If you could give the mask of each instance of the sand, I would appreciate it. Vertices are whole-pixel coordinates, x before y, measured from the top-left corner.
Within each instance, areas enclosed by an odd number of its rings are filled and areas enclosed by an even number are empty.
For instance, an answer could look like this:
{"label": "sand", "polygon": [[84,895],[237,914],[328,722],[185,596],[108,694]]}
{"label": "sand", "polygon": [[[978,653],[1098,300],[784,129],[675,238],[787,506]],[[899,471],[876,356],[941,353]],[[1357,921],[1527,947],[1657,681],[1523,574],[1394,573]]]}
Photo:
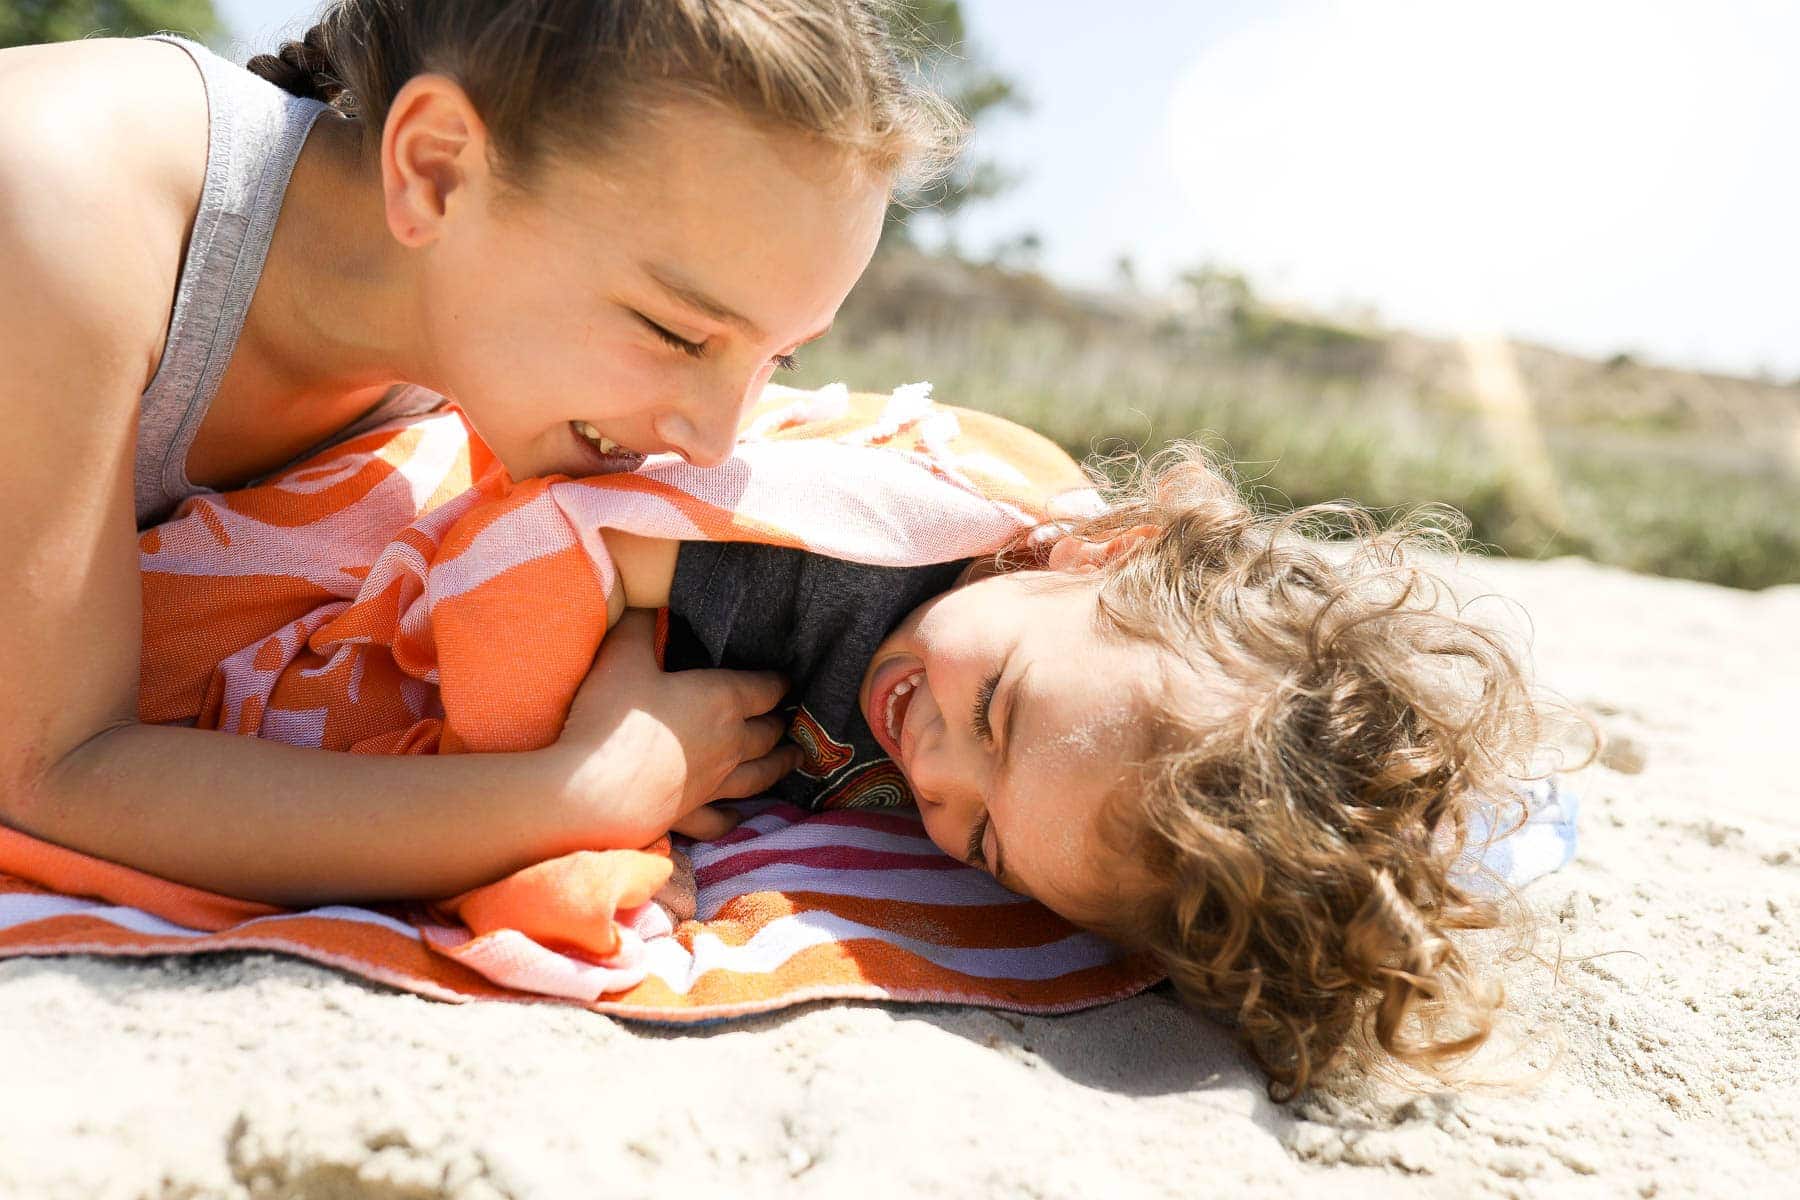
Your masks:
{"label": "sand", "polygon": [[1479,575],[1531,612],[1541,678],[1595,711],[1615,741],[1608,761],[1575,777],[1585,805],[1578,862],[1527,889],[1566,960],[1558,982],[1545,969],[1517,969],[1509,981],[1523,1025],[1550,1031],[1506,1061],[1523,1069],[1562,1049],[1536,1087],[1510,1092],[1407,1092],[1347,1078],[1288,1107],[1275,1106],[1223,1033],[1158,990],[1110,1008],[1050,1019],[933,1007],[820,1006],[698,1032],[660,1033],[563,1006],[432,1003],[290,959],[243,954],[130,962],[86,958],[0,962],[0,1197],[516,1197],[696,1195],[1071,1197],[1182,1196],[1791,1196],[1800,1149],[1800,793],[1791,764],[1800,689],[1800,588],[1752,594],[1563,562],[1480,565]]}

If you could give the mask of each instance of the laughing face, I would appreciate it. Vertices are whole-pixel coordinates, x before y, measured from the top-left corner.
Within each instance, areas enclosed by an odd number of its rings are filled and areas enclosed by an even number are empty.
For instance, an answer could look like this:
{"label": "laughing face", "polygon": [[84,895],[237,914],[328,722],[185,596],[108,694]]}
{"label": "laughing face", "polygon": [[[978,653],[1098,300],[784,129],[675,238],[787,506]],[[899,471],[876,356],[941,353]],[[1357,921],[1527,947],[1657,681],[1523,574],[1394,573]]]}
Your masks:
{"label": "laughing face", "polygon": [[552,162],[528,195],[496,199],[491,188],[465,202],[458,220],[445,220],[429,257],[418,322],[437,374],[423,381],[456,400],[515,479],[553,473],[585,475],[635,467],[646,453],[673,452],[703,467],[721,462],[730,452],[742,416],[775,372],[828,326],[874,250],[885,212],[887,180],[864,177],[834,149],[691,102],[671,100],[648,119],[635,123],[593,161]]}
{"label": "laughing face", "polygon": [[862,682],[859,703],[873,733],[907,778],[932,841],[952,856],[992,872],[1002,884],[1080,923],[1111,910],[1122,897],[1137,894],[1143,881],[1101,837],[1101,815],[1125,779],[1125,764],[1142,755],[1149,741],[1144,722],[1164,684],[1166,651],[1101,632],[1096,619],[1099,576],[1084,570],[1039,570],[987,576],[936,597],[914,610],[877,650]]}

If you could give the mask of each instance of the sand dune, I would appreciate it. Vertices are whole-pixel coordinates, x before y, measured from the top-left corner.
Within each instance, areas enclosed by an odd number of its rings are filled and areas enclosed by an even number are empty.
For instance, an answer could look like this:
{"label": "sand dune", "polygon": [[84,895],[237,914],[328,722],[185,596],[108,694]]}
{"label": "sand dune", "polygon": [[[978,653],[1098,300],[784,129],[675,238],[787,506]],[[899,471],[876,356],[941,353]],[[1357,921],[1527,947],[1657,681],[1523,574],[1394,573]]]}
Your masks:
{"label": "sand dune", "polygon": [[[1800,1149],[1800,791],[1793,763],[1800,709],[1800,588],[1754,594],[1634,576],[1572,561],[1480,564],[1477,574],[1531,613],[1542,680],[1601,713],[1615,751],[1574,781],[1585,802],[1579,860],[1527,891],[1567,961],[1555,986],[1548,971],[1522,968],[1510,979],[1522,1024],[1554,1029],[1562,1048],[1542,1083],[1525,1092],[1407,1095],[1371,1082],[1341,1081],[1286,1108],[1273,1105],[1224,1035],[1158,990],[1112,1008],[1052,1019],[938,1008],[821,1007],[680,1035],[629,1027],[577,1009],[529,1004],[441,1005],[270,955],[148,960],[16,960],[0,964],[0,1197],[516,1197],[693,1195],[1234,1196],[1731,1196],[1791,1195]],[[1510,1060],[1520,1070],[1545,1058],[1543,1037]]]}

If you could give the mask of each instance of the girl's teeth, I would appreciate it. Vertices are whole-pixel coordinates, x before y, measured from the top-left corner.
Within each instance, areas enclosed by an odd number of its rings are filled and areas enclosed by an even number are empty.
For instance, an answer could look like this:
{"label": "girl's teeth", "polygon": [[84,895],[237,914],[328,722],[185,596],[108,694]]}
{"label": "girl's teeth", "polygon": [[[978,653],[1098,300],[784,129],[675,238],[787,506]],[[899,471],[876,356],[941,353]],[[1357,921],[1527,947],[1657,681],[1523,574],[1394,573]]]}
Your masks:
{"label": "girl's teeth", "polygon": [[588,422],[576,420],[573,424],[579,434],[596,445],[602,453],[610,454],[620,449],[619,444],[612,440],[601,435],[595,426]]}

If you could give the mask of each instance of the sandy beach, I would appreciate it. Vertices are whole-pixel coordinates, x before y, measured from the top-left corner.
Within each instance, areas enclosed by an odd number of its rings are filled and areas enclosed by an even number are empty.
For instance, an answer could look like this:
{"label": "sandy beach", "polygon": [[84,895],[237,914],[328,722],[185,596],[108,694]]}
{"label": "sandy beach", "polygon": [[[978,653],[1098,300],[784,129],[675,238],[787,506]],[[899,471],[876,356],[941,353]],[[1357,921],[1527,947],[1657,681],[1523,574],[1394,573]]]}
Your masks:
{"label": "sandy beach", "polygon": [[1165,988],[1110,1007],[1055,1019],[922,1006],[829,1005],[680,1033],[622,1024],[568,1005],[432,1002],[295,960],[254,953],[131,961],[79,958],[0,961],[0,1196],[44,1200],[140,1197],[514,1197],[701,1195],[1069,1197],[1192,1196],[1770,1196],[1791,1193],[1800,1155],[1800,786],[1790,761],[1800,692],[1800,587],[1751,594],[1559,560],[1541,564],[1482,562],[1472,573],[1530,613],[1540,681],[1598,714],[1613,749],[1571,781],[1584,801],[1578,860],[1526,890],[1543,921],[1542,950],[1563,959],[1560,975],[1526,963],[1507,976],[1521,1028],[1538,1035],[1498,1068],[1547,1068],[1534,1088],[1409,1094],[1377,1081],[1340,1080],[1290,1106],[1275,1106],[1222,1030],[1182,1010]]}

